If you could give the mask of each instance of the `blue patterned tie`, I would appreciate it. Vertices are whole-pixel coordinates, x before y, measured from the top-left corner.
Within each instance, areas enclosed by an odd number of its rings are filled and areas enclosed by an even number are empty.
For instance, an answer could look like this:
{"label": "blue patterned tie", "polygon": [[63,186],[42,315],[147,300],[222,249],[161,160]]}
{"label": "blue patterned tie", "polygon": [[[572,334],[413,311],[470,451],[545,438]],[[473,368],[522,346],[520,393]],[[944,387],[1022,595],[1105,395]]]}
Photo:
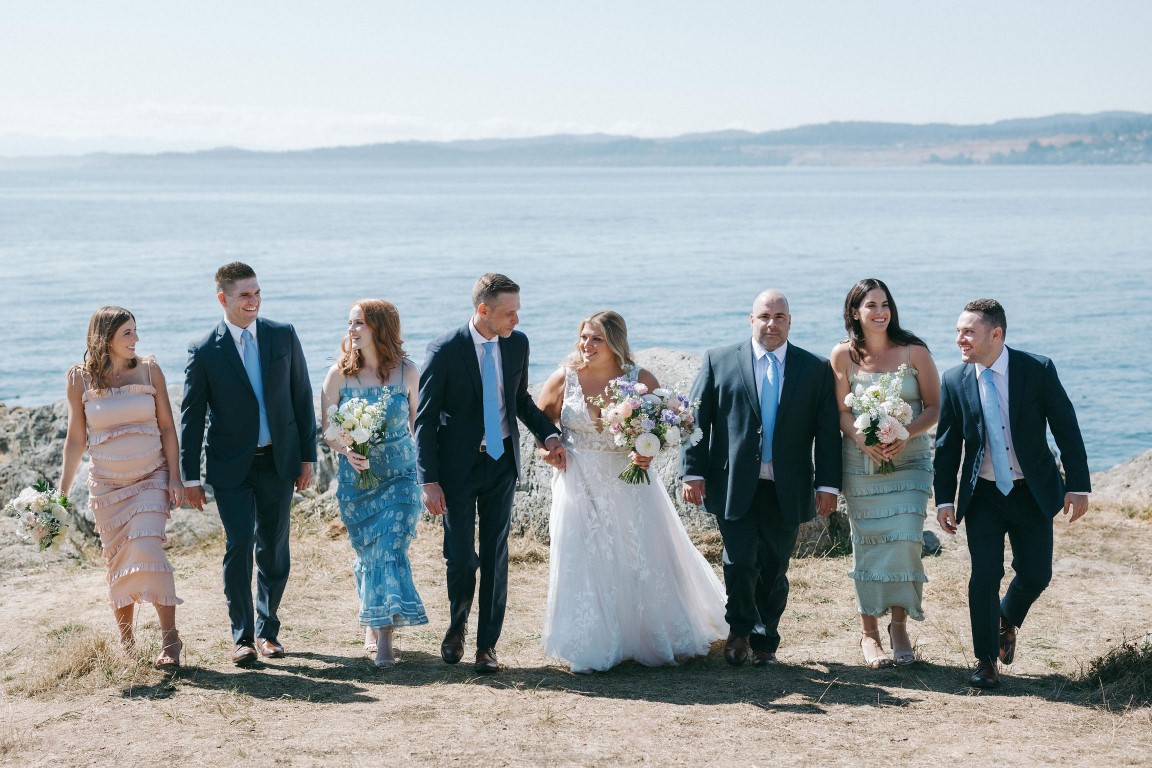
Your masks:
{"label": "blue patterned tie", "polygon": [[486,451],[493,460],[498,460],[504,452],[502,431],[499,414],[499,396],[493,346],[498,342],[494,340],[483,343],[484,355],[482,366],[483,401]]}
{"label": "blue patterned tie", "polygon": [[244,351],[243,362],[258,403],[259,415],[259,427],[258,446],[264,446],[271,442],[270,430],[265,406],[262,379],[258,352],[252,336],[248,329],[243,329],[241,336]]}
{"label": "blue patterned tie", "polygon": [[1005,428],[1002,422],[999,397],[992,369],[986,368],[981,375],[986,393],[984,413],[985,425],[988,435],[996,486],[1003,495],[1007,496],[1013,488],[1013,480],[1005,437]]}
{"label": "blue patterned tie", "polygon": [[779,375],[778,362],[774,353],[770,352],[766,355],[769,363],[765,371],[765,376],[762,384],[760,400],[762,429],[761,461],[766,463],[772,461],[772,444],[779,399]]}

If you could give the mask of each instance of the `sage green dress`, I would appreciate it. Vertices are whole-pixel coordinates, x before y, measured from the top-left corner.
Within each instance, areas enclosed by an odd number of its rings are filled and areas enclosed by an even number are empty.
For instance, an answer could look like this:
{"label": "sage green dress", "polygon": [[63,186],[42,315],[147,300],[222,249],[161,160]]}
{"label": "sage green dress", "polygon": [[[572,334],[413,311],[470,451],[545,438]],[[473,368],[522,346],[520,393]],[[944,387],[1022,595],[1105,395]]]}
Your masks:
{"label": "sage green dress", "polygon": [[[843,492],[847,505],[855,567],[849,573],[855,582],[858,612],[877,617],[885,615],[892,606],[903,607],[912,619],[923,620],[922,586],[927,579],[922,566],[923,528],[933,475],[929,437],[925,433],[909,440],[894,460],[896,471],[891,474],[879,474],[870,458],[859,449],[852,437],[845,437],[843,444]],[[910,368],[902,383],[901,396],[912,408],[914,417],[923,410],[916,371]],[[857,371],[849,375],[850,386],[873,384],[882,374]]]}

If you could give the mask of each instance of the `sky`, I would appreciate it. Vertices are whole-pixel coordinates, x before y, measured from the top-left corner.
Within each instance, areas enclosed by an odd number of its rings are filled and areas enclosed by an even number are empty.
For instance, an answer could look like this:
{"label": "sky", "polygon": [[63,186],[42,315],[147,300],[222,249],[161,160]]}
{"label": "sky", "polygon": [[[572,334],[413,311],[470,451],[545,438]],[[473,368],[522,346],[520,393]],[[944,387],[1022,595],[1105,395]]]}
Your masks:
{"label": "sky", "polygon": [[983,123],[1009,118],[1119,110],[1152,112],[1152,3],[1145,0],[967,0],[963,3],[838,0],[580,0],[395,0],[195,0],[5,0],[0,35],[0,155],[179,150],[226,146],[276,150],[408,140],[445,140],[600,132],[654,137],[733,128],[760,131],[841,120]]}

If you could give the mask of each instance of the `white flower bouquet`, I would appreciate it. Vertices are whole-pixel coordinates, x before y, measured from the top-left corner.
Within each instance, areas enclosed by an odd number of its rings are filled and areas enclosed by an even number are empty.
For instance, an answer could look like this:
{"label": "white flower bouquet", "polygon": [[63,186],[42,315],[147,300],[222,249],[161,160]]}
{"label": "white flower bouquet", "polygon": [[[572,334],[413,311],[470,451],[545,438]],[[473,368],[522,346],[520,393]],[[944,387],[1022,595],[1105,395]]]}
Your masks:
{"label": "white flower bouquet", "polygon": [[[665,388],[658,388],[649,393],[646,385],[623,377],[612,380],[606,388],[604,395],[589,398],[589,402],[600,407],[603,428],[611,434],[616,445],[646,457],[654,457],[662,447],[677,447],[686,443],[694,445],[700,441],[703,432],[695,426],[694,404],[685,396]],[[619,477],[627,483],[651,483],[648,471],[630,462]]]}
{"label": "white flower bouquet", "polygon": [[[894,372],[883,374],[871,385],[858,384],[845,398],[845,403],[856,417],[854,425],[858,433],[865,435],[865,445],[890,444],[898,440],[907,440],[909,435],[906,427],[912,420],[912,407],[899,396],[908,367],[905,363]],[[896,467],[889,458],[878,464],[876,471],[881,474],[892,474]]]}
{"label": "white flower bouquet", "polygon": [[19,518],[19,535],[27,541],[36,543],[41,551],[57,546],[64,537],[67,524],[67,511],[71,506],[67,497],[45,481],[40,479],[34,486],[25,489],[4,507],[4,513]]}
{"label": "white flower bouquet", "polygon": [[[390,395],[385,391],[377,402],[370,402],[362,398],[353,398],[346,401],[338,407],[334,404],[329,407],[327,413],[329,425],[324,434],[325,439],[338,443],[362,456],[368,456],[371,446],[380,442],[383,438],[387,429],[386,413]],[[380,479],[370,467],[358,472],[355,488],[361,490],[370,490],[380,485]]]}

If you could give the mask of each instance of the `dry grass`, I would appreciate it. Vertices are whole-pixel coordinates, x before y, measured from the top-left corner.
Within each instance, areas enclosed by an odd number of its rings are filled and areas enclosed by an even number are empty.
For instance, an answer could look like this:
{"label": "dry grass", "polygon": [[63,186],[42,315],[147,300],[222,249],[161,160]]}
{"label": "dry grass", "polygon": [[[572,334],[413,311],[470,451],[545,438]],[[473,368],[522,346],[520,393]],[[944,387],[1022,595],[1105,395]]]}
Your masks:
{"label": "dry grass", "polygon": [[[919,662],[909,669],[868,671],[860,664],[848,558],[797,558],[790,572],[793,591],[782,628],[781,666],[765,670],[727,667],[717,644],[710,655],[667,670],[625,664],[606,674],[575,676],[540,653],[540,637],[547,584],[547,548],[531,538],[513,541],[508,621],[499,648],[508,670],[492,678],[476,677],[469,665],[445,666],[437,654],[447,612],[438,526],[424,524],[412,549],[413,570],[433,623],[398,633],[399,666],[382,674],[363,656],[350,568],[352,553],[337,522],[314,508],[294,515],[293,572],[281,612],[289,657],[242,671],[230,665],[227,620],[219,583],[219,539],[171,552],[184,605],[177,614],[186,646],[183,670],[171,679],[150,668],[159,635],[151,608],[138,613],[139,654],[125,654],[116,643],[99,561],[0,577],[4,606],[0,632],[0,712],[0,763],[25,766],[134,765],[160,761],[215,766],[254,761],[276,765],[480,764],[501,765],[892,765],[963,764],[1146,765],[1152,746],[1148,698],[1117,686],[1132,679],[1130,657],[1108,653],[1148,629],[1152,568],[1135,542],[1147,537],[1150,525],[1119,510],[1098,510],[1074,527],[1057,520],[1056,577],[1021,633],[1018,658],[995,693],[976,693],[964,685],[971,655],[966,604],[967,556],[961,541],[946,539],[943,554],[927,562],[926,621],[912,628]],[[715,559],[719,543],[705,533],[696,543]]]}

